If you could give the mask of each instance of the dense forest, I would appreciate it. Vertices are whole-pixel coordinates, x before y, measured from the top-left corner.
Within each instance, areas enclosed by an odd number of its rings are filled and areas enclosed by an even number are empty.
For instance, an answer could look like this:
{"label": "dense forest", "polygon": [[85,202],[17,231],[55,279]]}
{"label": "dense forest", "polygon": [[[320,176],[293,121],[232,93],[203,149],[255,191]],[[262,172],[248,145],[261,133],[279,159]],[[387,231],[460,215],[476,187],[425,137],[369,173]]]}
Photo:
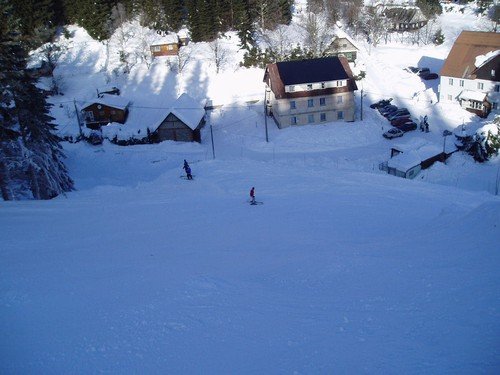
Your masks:
{"label": "dense forest", "polygon": [[243,42],[250,37],[254,27],[273,28],[278,24],[287,24],[291,21],[293,0],[125,0],[81,0],[77,2],[70,0],[10,0],[14,15],[20,22],[20,30],[26,41],[33,45],[49,39],[55,27],[67,24],[77,24],[85,29],[96,40],[106,40],[123,21],[139,18],[142,24],[158,31],[178,31],[183,25],[190,29],[192,41],[209,41],[215,39],[218,33],[237,29]]}

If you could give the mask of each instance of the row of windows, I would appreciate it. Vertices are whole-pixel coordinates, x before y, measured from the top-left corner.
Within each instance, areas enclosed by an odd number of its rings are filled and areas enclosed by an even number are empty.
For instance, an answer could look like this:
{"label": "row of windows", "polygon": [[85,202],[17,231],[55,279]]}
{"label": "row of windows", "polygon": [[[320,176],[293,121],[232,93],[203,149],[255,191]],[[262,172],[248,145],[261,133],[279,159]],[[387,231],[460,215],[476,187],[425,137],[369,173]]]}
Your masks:
{"label": "row of windows", "polygon": [[[477,89],[479,90],[483,90],[484,88],[484,83],[480,82],[477,82]],[[494,90],[496,92],[500,92],[500,85],[496,84],[498,85],[495,85]],[[452,86],[454,85],[454,80],[453,78],[449,78],[449,85]],[[460,87],[464,87],[464,80],[459,80],[459,85]]]}
{"label": "row of windows", "polygon": [[[309,108],[313,108],[315,103],[314,99],[308,99],[307,102],[307,107]],[[319,98],[319,106],[326,106],[326,98]],[[294,100],[290,101],[290,109],[292,110],[297,108],[296,106],[296,102],[297,101]],[[343,98],[342,96],[338,96],[336,102],[338,104],[342,104],[343,102]]]}
{"label": "row of windows", "polygon": [[[314,123],[315,121],[315,115],[313,114],[308,114],[308,119],[307,117],[308,123]],[[291,125],[296,125],[298,124],[298,120],[297,116],[293,116],[290,120]],[[320,122],[326,122],[327,118],[326,117],[326,113],[320,113]],[[337,114],[337,119],[340,120],[344,119],[343,111],[338,111]]]}
{"label": "row of windows", "polygon": [[[307,90],[320,89],[320,88],[323,89],[327,88],[326,83],[324,82],[322,82],[318,84],[307,84]],[[345,81],[336,81],[336,85],[337,87],[341,87],[345,85],[344,82]],[[289,92],[293,92],[295,91],[295,87],[294,85],[290,85],[289,87],[288,85]]]}

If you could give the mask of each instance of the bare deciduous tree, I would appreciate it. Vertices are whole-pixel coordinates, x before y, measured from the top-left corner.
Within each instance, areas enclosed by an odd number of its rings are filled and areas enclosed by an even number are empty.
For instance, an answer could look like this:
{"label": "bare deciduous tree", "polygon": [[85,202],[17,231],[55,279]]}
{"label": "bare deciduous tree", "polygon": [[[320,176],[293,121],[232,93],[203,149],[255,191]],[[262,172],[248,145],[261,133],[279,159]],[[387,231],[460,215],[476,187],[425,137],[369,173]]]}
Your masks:
{"label": "bare deciduous tree", "polygon": [[293,46],[293,42],[296,42],[291,37],[288,31],[288,27],[284,25],[278,25],[274,31],[268,31],[259,33],[259,38],[265,43],[267,48],[276,60],[281,60],[285,59],[287,55],[289,55]]}
{"label": "bare deciduous tree", "polygon": [[124,72],[129,74],[131,66],[130,59],[130,55],[127,51],[128,44],[130,37],[126,31],[124,27],[124,23],[128,20],[128,17],[125,6],[121,3],[117,3],[111,10],[111,27],[114,32],[114,38],[117,44],[120,62],[124,65]]}
{"label": "bare deciduous tree", "polygon": [[331,29],[328,27],[326,17],[322,14],[308,13],[301,18],[300,25],[304,31],[304,45],[309,52],[315,57],[323,56],[330,44],[332,37]]}
{"label": "bare deciduous tree", "polygon": [[180,48],[178,53],[177,60],[178,64],[177,65],[178,72],[181,73],[189,62],[191,61],[192,53],[192,48],[188,46],[189,47],[184,47]]}
{"label": "bare deciduous tree", "polygon": [[212,60],[216,68],[216,73],[219,73],[221,69],[227,62],[229,55],[229,51],[222,41],[221,42],[220,36],[213,41],[208,44],[212,53]]}

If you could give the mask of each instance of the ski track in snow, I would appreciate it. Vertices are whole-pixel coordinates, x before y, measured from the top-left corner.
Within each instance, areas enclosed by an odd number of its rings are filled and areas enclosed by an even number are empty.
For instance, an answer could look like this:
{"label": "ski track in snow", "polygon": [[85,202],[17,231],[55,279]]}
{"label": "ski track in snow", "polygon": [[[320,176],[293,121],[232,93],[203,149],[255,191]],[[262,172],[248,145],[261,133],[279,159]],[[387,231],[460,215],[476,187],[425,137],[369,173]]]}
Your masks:
{"label": "ski track in snow", "polygon": [[[128,76],[113,77],[102,71],[105,57],[103,44],[89,40],[80,29],[75,28],[74,46],[58,70],[66,78],[65,97],[53,99],[61,133],[76,133],[78,129],[71,114],[72,98],[87,100],[104,84],[117,84],[135,102],[159,105],[185,88],[198,99],[206,95],[227,105],[210,113],[200,144],[167,143],[119,148],[106,142],[101,146],[64,143],[69,170],[78,190],[46,202],[0,202],[1,233],[0,266],[0,373],[44,374],[91,373],[291,373],[298,374],[321,373],[497,373],[500,368],[500,291],[498,239],[500,235],[500,200],[493,193],[499,158],[479,166],[468,155],[454,154],[446,165],[438,163],[412,180],[397,179],[378,170],[378,163],[388,159],[391,145],[420,140],[442,145],[442,130],[477,121],[465,113],[433,102],[438,82],[424,82],[402,68],[422,62],[437,70],[462,26],[478,27],[477,17],[469,13],[444,15],[446,44],[438,47],[401,47],[395,43],[360,52],[366,71],[363,121],[278,130],[269,120],[269,144],[265,138],[261,103],[241,104],[263,93],[261,70],[227,71],[215,76],[212,65],[202,63],[204,51],[178,78],[171,75],[161,60],[149,70],[137,65]],[[386,120],[367,105],[387,95],[411,109],[414,118],[429,114],[431,133],[413,132],[394,142],[380,137],[389,127]],[[181,180],[183,159],[189,159],[196,180]],[[248,194],[252,185],[262,206],[249,207]],[[216,159],[212,158],[209,124],[213,126]],[[84,71],[87,85],[79,85]]]}

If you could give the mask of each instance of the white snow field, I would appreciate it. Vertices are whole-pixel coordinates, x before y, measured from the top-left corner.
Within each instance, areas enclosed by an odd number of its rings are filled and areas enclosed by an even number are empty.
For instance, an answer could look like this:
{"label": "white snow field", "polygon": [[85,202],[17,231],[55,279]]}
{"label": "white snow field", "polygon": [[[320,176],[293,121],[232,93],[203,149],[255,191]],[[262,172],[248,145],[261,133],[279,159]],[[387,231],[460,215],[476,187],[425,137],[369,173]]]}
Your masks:
{"label": "white snow field", "polygon": [[[381,45],[370,50],[360,40],[362,64],[366,69],[363,121],[330,124],[278,130],[269,118],[269,143],[265,138],[262,102],[247,103],[263,96],[262,70],[231,67],[217,75],[208,61],[199,58],[181,73],[170,72],[167,64],[155,63],[150,70],[139,64],[127,75],[109,76],[102,72],[105,48],[77,28],[73,46],[58,69],[65,82],[65,96],[51,99],[61,134],[77,134],[78,128],[70,110],[74,100],[88,101],[99,86],[116,85],[137,105],[131,111],[173,100],[184,90],[193,97],[226,105],[209,113],[200,144],[165,142],[160,144],[122,147],[105,142],[102,146],[64,143],[66,162],[78,190],[49,201],[0,202],[0,374],[426,374],[498,374],[500,370],[500,200],[497,194],[499,157],[479,165],[468,155],[455,152],[445,165],[439,162],[410,181],[379,172],[377,164],[388,159],[394,143],[443,145],[442,132],[463,124],[479,126],[483,123],[457,106],[444,106],[436,102],[438,80],[425,82],[402,69],[409,65],[426,65],[438,72],[460,28],[479,29],[480,20],[468,11],[442,17],[447,42],[442,46]],[[388,123],[367,105],[383,97],[393,97],[396,104],[408,107],[416,118],[428,114],[431,133],[411,132],[392,142],[381,137]],[[183,158],[190,162],[195,180],[181,179]],[[253,185],[260,205],[250,207],[248,193]],[[147,122],[149,111],[144,112],[133,115]],[[214,134],[215,160],[210,139],[210,124]]]}

